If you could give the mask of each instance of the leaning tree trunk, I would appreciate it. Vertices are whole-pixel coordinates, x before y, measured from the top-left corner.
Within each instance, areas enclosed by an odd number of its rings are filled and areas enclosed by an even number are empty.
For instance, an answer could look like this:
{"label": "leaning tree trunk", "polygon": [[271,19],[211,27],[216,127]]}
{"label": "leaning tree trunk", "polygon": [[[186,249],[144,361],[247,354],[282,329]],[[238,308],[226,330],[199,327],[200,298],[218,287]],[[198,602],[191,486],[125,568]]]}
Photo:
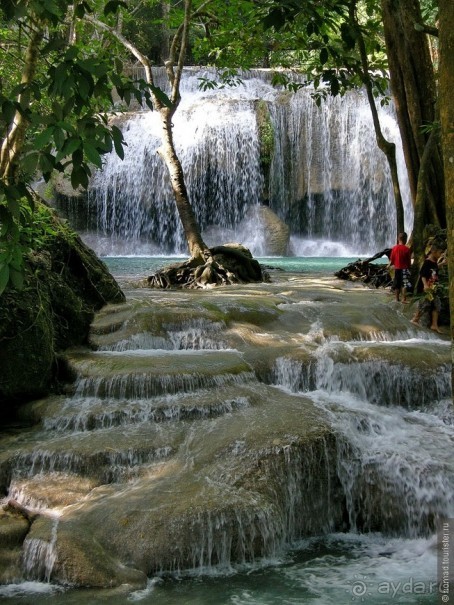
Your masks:
{"label": "leaning tree trunk", "polygon": [[173,138],[171,119],[174,112],[170,108],[162,107],[160,110],[162,125],[162,145],[159,152],[166,164],[170,177],[171,184],[177,208],[183,227],[187,241],[191,258],[195,264],[200,264],[206,262],[210,256],[210,252],[203,240],[200,231],[193,209],[190,203],[181,163],[176,153]]}
{"label": "leaning tree trunk", "polygon": [[[415,24],[420,24],[422,20],[419,0],[381,0],[384,29],[390,73],[391,87],[396,109],[413,202],[416,200],[419,168],[429,135],[422,130],[423,126],[433,123],[435,118],[436,87],[433,67],[426,33],[415,28]],[[443,168],[440,149],[438,145],[432,155],[428,169],[428,186],[425,193],[432,200],[425,204],[426,208],[425,222],[445,227],[445,214],[443,176]]]}
{"label": "leaning tree trunk", "polygon": [[154,108],[160,115],[162,130],[162,145],[159,152],[167,167],[178,212],[186,237],[191,258],[187,261],[161,270],[147,279],[146,283],[153,287],[168,287],[172,286],[198,288],[206,288],[214,285],[229,284],[241,282],[262,281],[265,277],[258,262],[253,259],[249,251],[240,245],[233,246],[227,245],[209,249],[205,243],[187,192],[183,170],[174,146],[172,119],[179,105],[180,99],[180,85],[184,63],[184,57],[188,42],[190,21],[212,0],[205,0],[192,15],[192,0],[184,0],[184,20],[176,32],[170,45],[169,56],[165,63],[166,72],[170,87],[170,93],[167,97],[162,91],[154,85],[151,63],[138,49],[117,30],[90,16],[85,18],[97,27],[111,33],[137,58],[144,68]]}
{"label": "leaning tree trunk", "polygon": [[[454,105],[452,101],[454,86],[454,3],[450,0],[439,0],[440,59],[439,88],[439,101],[442,138],[442,143],[445,173],[446,214],[447,222],[448,261],[450,314],[451,320],[451,341],[454,342]],[[453,370],[453,386],[454,384],[454,368]]]}
{"label": "leaning tree trunk", "polygon": [[[186,12],[184,24],[178,30],[170,51],[171,57],[166,63],[166,70],[171,88],[171,92],[168,98],[154,85],[152,69],[149,59],[144,55],[126,38],[116,29],[90,16],[84,17],[98,28],[109,32],[133,54],[143,66],[146,80],[150,87],[150,92],[155,110],[160,114],[162,129],[162,145],[159,152],[166,164],[169,174],[179,216],[182,223],[191,257],[195,264],[206,262],[210,254],[209,248],[204,242],[192,207],[190,203],[183,172],[174,144],[172,126],[172,118],[179,105],[180,98],[179,87],[183,65],[184,48],[187,43],[189,14],[191,3],[187,0],[185,4]],[[178,42],[180,47],[180,55],[175,69],[175,56],[177,52]]]}
{"label": "leaning tree trunk", "polygon": [[21,106],[21,111],[16,110],[15,114],[7,133],[1,145],[0,152],[0,178],[5,182],[11,182],[15,180],[18,163],[18,158],[22,151],[25,135],[28,124],[25,115],[30,103],[30,85],[35,75],[39,56],[39,47],[44,35],[44,29],[39,25],[32,31],[27,49],[21,83],[23,86],[23,91],[19,96],[16,103]]}

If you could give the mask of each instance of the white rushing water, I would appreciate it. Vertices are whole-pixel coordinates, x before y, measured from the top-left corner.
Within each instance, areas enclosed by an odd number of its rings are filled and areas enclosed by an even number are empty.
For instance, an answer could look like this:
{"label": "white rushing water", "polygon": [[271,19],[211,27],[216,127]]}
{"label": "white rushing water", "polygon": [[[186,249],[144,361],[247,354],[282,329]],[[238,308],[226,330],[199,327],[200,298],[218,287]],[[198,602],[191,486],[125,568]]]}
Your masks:
{"label": "white rushing water", "polygon": [[53,520],[50,542],[40,539],[26,539],[24,543],[24,550],[23,555],[25,576],[34,579],[41,579],[48,583],[50,582],[51,575],[57,556],[56,545],[59,519],[56,516]]}
{"label": "white rushing water", "polygon": [[[365,95],[361,91],[349,93],[342,97],[328,97],[318,108],[312,98],[310,89],[302,89],[295,93],[273,88],[269,82],[270,73],[258,70],[246,73],[239,86],[205,91],[199,89],[200,77],[215,75],[188,68],[183,75],[181,104],[173,119],[175,143],[183,168],[190,199],[207,243],[212,245],[227,241],[242,241],[256,256],[268,254],[266,227],[253,211],[261,204],[266,204],[291,228],[290,254],[298,256],[314,256],[365,254],[373,253],[394,243],[395,208],[389,171],[384,154],[377,148],[370,111]],[[166,168],[157,151],[160,146],[160,124],[156,112],[144,111],[128,117],[121,125],[127,145],[123,161],[114,152],[108,156],[102,172],[97,172],[90,185],[88,218],[73,217],[88,243],[100,254],[186,254],[186,240],[177,214]],[[408,230],[412,222],[412,210],[397,124],[391,107],[378,108],[384,135],[397,144],[399,172]],[[261,165],[257,107],[259,102],[266,105],[272,127],[273,149],[269,170],[265,173]],[[82,205],[79,201],[71,212],[80,215]]]}
{"label": "white rushing water", "polygon": [[78,605],[82,602],[99,605],[107,601],[112,605],[122,605],[126,603],[140,603],[144,605],[270,605],[348,605],[352,603],[368,603],[372,605],[383,605],[389,602],[410,605],[434,605],[439,602],[436,574],[437,558],[435,544],[432,538],[414,540],[387,538],[379,534],[360,535],[354,534],[331,534],[322,539],[316,538],[301,542],[298,549],[279,560],[269,561],[267,566],[256,569],[252,567],[232,571],[229,576],[213,574],[204,578],[190,576],[166,579],[154,578],[149,581],[147,588],[130,593],[118,591],[70,590],[37,582],[0,587],[0,598],[10,605],[28,602],[27,598],[36,605]]}
{"label": "white rushing water", "polygon": [[[427,376],[422,377],[404,367],[392,366],[384,362],[355,362],[355,346],[331,340],[319,347],[315,364],[311,371],[302,371],[301,364],[290,358],[278,358],[274,372],[274,382],[291,392],[306,392],[327,415],[334,430],[341,437],[338,441],[338,473],[346,493],[350,527],[363,531],[373,531],[379,518],[381,527],[411,537],[434,531],[437,517],[450,518],[454,516],[453,416],[447,419],[444,406],[434,406],[430,412],[409,411],[399,406],[403,404],[410,408],[439,401],[450,392],[450,367],[438,368],[432,386]],[[336,361],[332,354],[340,347],[349,349],[350,357],[348,362]],[[374,493],[369,492],[373,483]]]}
{"label": "white rushing water", "polygon": [[[48,539],[37,535],[26,539],[22,552],[24,581],[0,587],[0,599],[13,605],[29,601],[35,604],[70,605],[86,601],[92,604],[138,602],[148,605],[281,605],[332,605],[362,602],[380,605],[390,602],[426,605],[438,603],[436,530],[441,520],[454,517],[454,416],[451,400],[449,341],[418,329],[400,317],[397,329],[391,322],[380,330],[372,325],[367,337],[355,339],[324,335],[330,320],[333,324],[346,292],[327,286],[312,296],[308,289],[296,297],[297,282],[293,276],[284,284],[262,286],[275,296],[282,317],[292,313],[292,331],[278,330],[279,346],[292,344],[285,354],[276,353],[265,380],[261,384],[254,372],[244,372],[235,360],[250,353],[245,330],[237,341],[238,349],[232,347],[232,324],[219,313],[233,308],[236,329],[240,312],[249,312],[252,298],[236,300],[230,290],[210,299],[216,319],[183,316],[160,323],[160,336],[138,324],[136,330],[112,340],[108,329],[97,335],[103,349],[73,357],[79,375],[74,391],[49,404],[50,410],[36,436],[36,444],[12,457],[9,497],[44,514],[54,514]],[[320,424],[328,423],[334,436],[334,455],[327,442],[323,450],[273,442],[272,456],[259,461],[265,478],[277,480],[272,486],[283,496],[279,510],[239,507],[231,517],[215,510],[196,514],[192,520],[193,541],[190,546],[193,569],[179,571],[177,563],[163,574],[150,577],[147,587],[136,591],[126,587],[102,591],[66,587],[63,591],[49,583],[58,554],[61,517],[51,497],[54,486],[61,499],[62,488],[68,488],[66,473],[97,479],[107,491],[116,483],[123,485],[116,496],[121,501],[130,486],[140,492],[139,476],[174,457],[176,449],[164,440],[181,425],[193,423],[183,446],[187,474],[196,462],[196,451],[216,428],[217,418],[231,418],[266,406],[265,394],[278,411],[266,418],[279,425],[279,405],[286,403],[303,411],[308,400],[315,406]],[[152,317],[177,298],[179,309],[207,312],[195,293],[153,293]],[[246,441],[235,434],[229,436],[219,457],[240,456],[247,448]],[[345,533],[339,533],[338,506],[330,482],[337,481],[342,496]],[[207,368],[219,367],[209,378],[187,370],[202,360]],[[40,502],[27,496],[27,489],[36,489],[41,477],[47,485]],[[306,527],[325,527],[324,532],[301,540],[301,517]],[[297,321],[311,319],[316,310],[318,317],[303,333]],[[208,484],[221,485],[223,479],[206,471]],[[168,375],[169,368],[181,363],[186,374]],[[131,309],[123,326],[130,329],[137,317]],[[319,490],[320,504],[314,515],[312,495]],[[255,555],[255,545],[262,539],[264,558]],[[253,337],[270,336],[260,324]],[[164,373],[153,375],[160,362]],[[95,374],[96,362],[105,376]],[[200,433],[195,423],[205,422]],[[80,501],[89,496],[90,484]],[[141,371],[147,363],[149,375]],[[214,388],[216,399],[208,396]]]}

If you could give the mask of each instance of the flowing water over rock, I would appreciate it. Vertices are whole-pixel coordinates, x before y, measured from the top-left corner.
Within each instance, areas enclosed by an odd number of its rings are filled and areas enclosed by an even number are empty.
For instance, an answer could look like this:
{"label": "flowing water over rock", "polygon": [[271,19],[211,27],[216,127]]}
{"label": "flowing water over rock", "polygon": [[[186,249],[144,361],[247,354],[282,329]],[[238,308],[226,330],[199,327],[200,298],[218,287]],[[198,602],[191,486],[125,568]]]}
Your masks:
{"label": "flowing water over rock", "polygon": [[[410,324],[411,310],[397,305],[385,292],[372,291],[332,279],[282,273],[270,284],[221,288],[209,292],[129,290],[127,304],[107,307],[96,316],[91,335],[92,349],[68,351],[66,374],[74,377],[65,394],[32,403],[23,412],[31,426],[2,435],[0,476],[7,495],[36,515],[27,534],[15,539],[16,557],[2,576],[4,598],[59,584],[119,588],[108,593],[114,604],[128,598],[153,603],[278,603],[279,590],[312,603],[350,602],[361,562],[373,593],[388,564],[400,580],[417,568],[422,582],[436,580],[434,533],[441,518],[454,517],[453,417],[450,399],[451,352],[449,340]],[[191,573],[211,577],[200,590],[187,579],[183,596],[172,577]],[[56,603],[77,602],[77,590],[49,597]],[[249,569],[249,584],[243,587],[241,569]],[[273,582],[276,596],[265,594]]]}
{"label": "flowing water over rock", "polygon": [[[270,248],[269,230],[257,214],[257,208],[265,203],[290,229],[289,253],[298,256],[373,254],[395,242],[395,207],[389,171],[384,154],[377,148],[370,111],[364,92],[352,92],[342,97],[329,97],[317,108],[309,88],[292,93],[271,86],[269,71],[257,70],[244,74],[242,82],[238,87],[199,91],[200,77],[215,78],[214,73],[193,69],[185,70],[182,85],[182,102],[174,118],[174,137],[192,204],[207,243],[212,246],[227,241],[242,241],[256,256],[283,254]],[[167,170],[157,151],[160,146],[160,123],[156,112],[143,111],[127,115],[120,124],[127,144],[124,161],[112,152],[103,168],[92,180],[85,215],[80,199],[65,209],[99,255],[186,253],[186,241],[176,210]],[[392,108],[378,108],[384,135],[397,144],[400,181],[405,205],[407,226],[411,227],[413,215],[397,125]],[[261,153],[259,106],[266,106],[272,143],[267,159]],[[262,169],[265,159],[268,169]]]}

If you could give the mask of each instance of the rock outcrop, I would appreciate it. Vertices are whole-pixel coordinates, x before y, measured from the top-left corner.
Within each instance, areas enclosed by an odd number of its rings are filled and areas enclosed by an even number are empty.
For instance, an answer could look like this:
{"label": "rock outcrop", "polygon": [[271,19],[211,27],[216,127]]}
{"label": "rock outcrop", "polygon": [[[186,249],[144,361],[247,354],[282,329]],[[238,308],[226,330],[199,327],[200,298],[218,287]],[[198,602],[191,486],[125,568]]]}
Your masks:
{"label": "rock outcrop", "polygon": [[56,376],[59,352],[68,347],[86,342],[94,312],[107,303],[124,301],[124,295],[104,264],[97,257],[67,225],[59,221],[50,210],[43,207],[38,210],[41,221],[46,221],[47,231],[40,237],[35,250],[29,253],[25,266],[25,283],[22,290],[7,289],[0,297],[0,400],[4,417],[18,403],[46,393]]}

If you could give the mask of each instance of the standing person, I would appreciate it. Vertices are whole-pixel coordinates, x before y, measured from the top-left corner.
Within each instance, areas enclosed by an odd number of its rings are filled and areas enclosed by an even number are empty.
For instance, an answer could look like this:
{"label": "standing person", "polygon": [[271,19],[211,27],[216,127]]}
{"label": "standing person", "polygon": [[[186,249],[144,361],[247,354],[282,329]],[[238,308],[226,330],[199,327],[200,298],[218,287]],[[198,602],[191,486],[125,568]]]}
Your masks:
{"label": "standing person", "polygon": [[407,234],[403,232],[398,235],[398,243],[392,248],[390,258],[390,266],[394,266],[395,272],[393,283],[393,288],[395,292],[396,301],[400,301],[400,294],[402,294],[402,303],[407,304],[406,294],[408,289],[411,288],[410,276],[411,256],[411,250],[406,246],[407,240]]}
{"label": "standing person", "polygon": [[417,292],[426,294],[418,303],[418,308],[411,321],[414,325],[419,325],[420,318],[425,311],[430,311],[431,315],[431,320],[430,329],[440,333],[441,332],[438,326],[438,318],[441,308],[441,301],[439,297],[436,293],[436,285],[439,279],[439,266],[445,263],[446,259],[439,262],[441,258],[444,254],[444,250],[438,244],[432,244],[430,251],[421,268],[419,274],[420,278],[418,284]]}

